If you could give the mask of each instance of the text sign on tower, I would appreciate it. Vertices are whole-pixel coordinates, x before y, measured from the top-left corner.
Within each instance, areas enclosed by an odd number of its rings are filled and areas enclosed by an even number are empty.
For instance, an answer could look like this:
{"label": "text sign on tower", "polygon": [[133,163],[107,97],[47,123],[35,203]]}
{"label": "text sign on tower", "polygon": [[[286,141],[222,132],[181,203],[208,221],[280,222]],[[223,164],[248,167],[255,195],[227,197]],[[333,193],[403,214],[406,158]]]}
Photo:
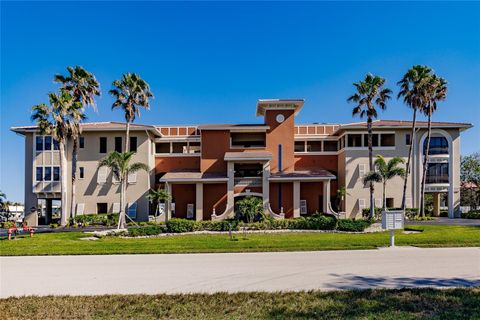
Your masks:
{"label": "text sign on tower", "polygon": [[404,229],[404,212],[402,211],[383,211],[382,214],[382,228],[388,230]]}

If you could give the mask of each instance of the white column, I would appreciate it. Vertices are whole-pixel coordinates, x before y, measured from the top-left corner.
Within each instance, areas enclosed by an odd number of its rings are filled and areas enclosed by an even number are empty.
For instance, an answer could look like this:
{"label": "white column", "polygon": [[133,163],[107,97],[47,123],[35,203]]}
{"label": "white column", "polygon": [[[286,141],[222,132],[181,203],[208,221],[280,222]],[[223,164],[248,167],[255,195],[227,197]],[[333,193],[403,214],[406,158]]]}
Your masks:
{"label": "white column", "polygon": [[262,184],[263,204],[264,211],[268,211],[269,201],[269,187],[270,167],[270,162],[268,161],[263,164]]}
{"label": "white column", "polygon": [[227,163],[227,175],[228,179],[227,186],[227,207],[226,212],[228,217],[233,213],[234,207],[234,163],[230,161],[228,162]]}
{"label": "white column", "polygon": [[300,217],[300,181],[294,181],[293,184],[293,217],[296,218]]}
{"label": "white column", "polygon": [[323,183],[323,212],[326,213],[330,213],[330,180],[325,180]]}
{"label": "white column", "polygon": [[165,219],[168,220],[171,218],[171,198],[172,196],[171,187],[170,183],[166,182],[165,183],[165,188],[168,193],[170,196],[168,200],[166,202],[166,215]]}
{"label": "white column", "polygon": [[196,183],[196,200],[195,213],[196,221],[202,221],[203,219],[203,183]]}

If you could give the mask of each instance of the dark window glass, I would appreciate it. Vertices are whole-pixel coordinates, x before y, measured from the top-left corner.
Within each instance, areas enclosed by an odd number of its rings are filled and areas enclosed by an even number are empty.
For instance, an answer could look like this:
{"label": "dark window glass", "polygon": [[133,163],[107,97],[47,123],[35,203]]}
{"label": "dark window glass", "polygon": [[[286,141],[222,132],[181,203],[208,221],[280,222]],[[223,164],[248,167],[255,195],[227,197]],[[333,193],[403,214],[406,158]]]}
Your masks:
{"label": "dark window glass", "polygon": [[449,183],[449,172],[448,163],[428,163],[427,176],[426,183]]}
{"label": "dark window glass", "polygon": [[43,136],[36,136],[36,151],[43,151]]}
{"label": "dark window glass", "polygon": [[84,137],[80,137],[79,140],[79,148],[82,149],[85,147],[85,139]]}
{"label": "dark window glass", "polygon": [[54,139],[53,140],[53,149],[55,150],[59,150],[59,144],[58,140]]}
{"label": "dark window glass", "polygon": [[51,181],[52,179],[52,168],[50,167],[45,167],[44,170],[44,181]]}
{"label": "dark window glass", "polygon": [[410,145],[411,143],[411,136],[410,134],[406,134],[405,136],[406,140],[405,141],[406,145]]}
{"label": "dark window glass", "polygon": [[137,137],[130,137],[130,151],[133,152],[137,152]]}
{"label": "dark window glass", "polygon": [[115,137],[115,151],[121,153],[122,151],[122,137]]}
{"label": "dark window glass", "polygon": [[396,207],[394,205],[394,198],[386,198],[386,207],[388,208],[392,208]]}
{"label": "dark window glass", "polygon": [[187,143],[179,142],[173,142],[172,145],[173,153],[187,153]]}
{"label": "dark window glass", "polygon": [[348,144],[348,147],[361,147],[362,145],[362,135],[360,134],[348,134],[347,140]]}
{"label": "dark window glass", "polygon": [[44,148],[46,150],[51,150],[52,148],[52,137],[50,136],[44,136],[45,140],[43,141],[45,141]]}
{"label": "dark window glass", "polygon": [[97,213],[99,214],[108,213],[108,203],[97,203]]}
{"label": "dark window glass", "polygon": [[60,167],[56,166],[57,167],[53,167],[53,181],[59,181],[60,179]]}
{"label": "dark window glass", "polygon": [[338,144],[337,141],[324,141],[324,151],[337,151]]}
{"label": "dark window glass", "polygon": [[381,145],[382,147],[386,147],[395,146],[395,134],[382,134],[381,137]]}
{"label": "dark window glass", "polygon": [[170,153],[170,143],[168,142],[160,142],[155,144],[155,152],[158,153]]}
{"label": "dark window glass", "polygon": [[189,153],[200,153],[201,151],[200,142],[190,142],[189,145]]}
{"label": "dark window glass", "polygon": [[230,136],[231,136],[231,142],[232,146],[239,147],[248,148],[255,147],[259,148],[260,147],[265,147],[265,140],[266,140],[265,136],[266,136],[264,132],[256,133],[246,133],[232,132]]}
{"label": "dark window glass", "polygon": [[100,144],[100,148],[99,152],[102,153],[107,153],[107,138],[105,137],[101,137],[99,138]]}
{"label": "dark window glass", "polygon": [[321,152],[322,150],[321,145],[321,141],[307,141],[307,152]]}
{"label": "dark window glass", "polygon": [[36,181],[43,181],[43,167],[36,167]]}
{"label": "dark window glass", "polygon": [[[379,135],[377,134],[372,134],[372,147],[378,147],[379,145]],[[364,134],[364,147],[368,147],[368,134]]]}
{"label": "dark window glass", "polygon": [[[448,154],[448,142],[446,138],[444,137],[432,137],[430,141],[429,154],[432,155],[444,154]],[[427,141],[425,138],[424,145],[424,155],[426,151]]]}
{"label": "dark window glass", "polygon": [[295,141],[294,150],[296,152],[305,152],[305,142],[303,141]]}
{"label": "dark window glass", "polygon": [[83,167],[79,167],[79,178],[82,179],[84,178],[85,168]]}

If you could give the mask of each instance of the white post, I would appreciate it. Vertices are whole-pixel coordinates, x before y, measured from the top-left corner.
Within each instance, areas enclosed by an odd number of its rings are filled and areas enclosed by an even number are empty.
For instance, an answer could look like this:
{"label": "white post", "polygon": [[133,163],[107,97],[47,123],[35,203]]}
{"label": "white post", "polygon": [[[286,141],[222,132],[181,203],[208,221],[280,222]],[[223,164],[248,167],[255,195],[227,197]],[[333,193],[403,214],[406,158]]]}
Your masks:
{"label": "white post", "polygon": [[195,213],[196,221],[202,221],[203,219],[203,183],[196,183],[196,204]]}
{"label": "white post", "polygon": [[330,180],[325,180],[323,183],[323,212],[326,213],[330,213],[330,205],[329,207],[330,199]]}
{"label": "white post", "polygon": [[226,211],[227,213],[227,217],[228,217],[233,213],[234,207],[234,163],[230,161],[227,164],[227,175],[228,179],[227,186],[227,207]]}
{"label": "white post", "polygon": [[390,247],[395,247],[395,231],[396,230],[392,229],[390,231]]}
{"label": "white post", "polygon": [[295,218],[299,218],[300,216],[300,181],[294,181],[293,184],[293,217]]}
{"label": "white post", "polygon": [[166,203],[165,221],[168,221],[171,217],[171,185],[167,182],[165,182],[165,187],[167,191],[170,196]]}
{"label": "white post", "polygon": [[262,185],[263,205],[264,211],[267,211],[269,203],[269,187],[270,167],[270,162],[268,161],[263,164],[262,181]]}

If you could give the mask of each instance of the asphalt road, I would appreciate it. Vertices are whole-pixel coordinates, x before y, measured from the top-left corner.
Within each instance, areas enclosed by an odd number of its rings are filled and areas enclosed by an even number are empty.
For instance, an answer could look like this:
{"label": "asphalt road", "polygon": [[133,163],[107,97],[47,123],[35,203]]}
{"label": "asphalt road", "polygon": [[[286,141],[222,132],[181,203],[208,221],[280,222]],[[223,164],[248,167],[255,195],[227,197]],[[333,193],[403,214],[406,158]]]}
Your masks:
{"label": "asphalt road", "polygon": [[329,290],[357,288],[390,288],[431,286],[436,287],[480,286],[480,248],[448,248],[426,249],[399,247],[400,248],[372,250],[265,253],[137,255],[69,256],[0,257],[0,297],[27,295],[79,295],[157,293],[215,292],[308,290],[312,289]]}

